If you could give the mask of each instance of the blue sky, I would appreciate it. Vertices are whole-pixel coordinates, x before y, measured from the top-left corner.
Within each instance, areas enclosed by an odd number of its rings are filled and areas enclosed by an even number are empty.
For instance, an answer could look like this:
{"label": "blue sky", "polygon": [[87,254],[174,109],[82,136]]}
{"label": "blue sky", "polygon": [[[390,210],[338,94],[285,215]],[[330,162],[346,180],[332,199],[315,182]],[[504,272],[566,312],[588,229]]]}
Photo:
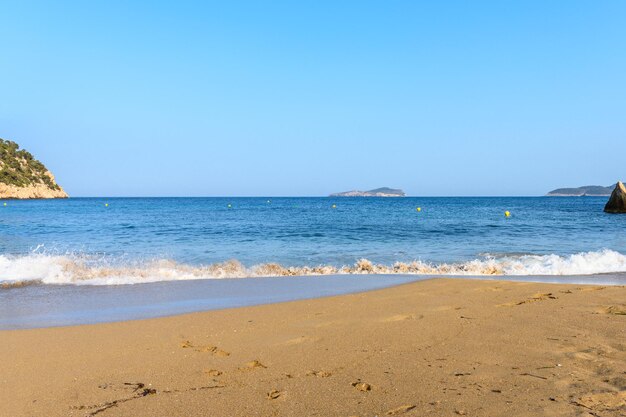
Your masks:
{"label": "blue sky", "polygon": [[17,141],[45,163],[72,196],[324,195],[337,191],[385,186],[400,187],[412,195],[539,195],[555,187],[610,183],[626,177],[626,30],[624,1],[426,2],[411,1],[135,2],[19,2],[0,2],[0,137]]}

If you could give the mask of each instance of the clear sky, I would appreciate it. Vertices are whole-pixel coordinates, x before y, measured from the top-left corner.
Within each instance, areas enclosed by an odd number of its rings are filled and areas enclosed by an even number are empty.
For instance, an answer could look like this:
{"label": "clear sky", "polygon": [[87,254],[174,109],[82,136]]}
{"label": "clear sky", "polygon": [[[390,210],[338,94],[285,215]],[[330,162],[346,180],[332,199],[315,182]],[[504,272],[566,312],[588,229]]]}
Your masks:
{"label": "clear sky", "polygon": [[0,138],[13,139],[45,163],[72,196],[118,196],[325,195],[331,192],[387,186],[402,188],[411,195],[538,195],[558,186],[607,185],[626,175],[626,1],[285,1],[153,2],[102,1],[52,2],[0,1]]}

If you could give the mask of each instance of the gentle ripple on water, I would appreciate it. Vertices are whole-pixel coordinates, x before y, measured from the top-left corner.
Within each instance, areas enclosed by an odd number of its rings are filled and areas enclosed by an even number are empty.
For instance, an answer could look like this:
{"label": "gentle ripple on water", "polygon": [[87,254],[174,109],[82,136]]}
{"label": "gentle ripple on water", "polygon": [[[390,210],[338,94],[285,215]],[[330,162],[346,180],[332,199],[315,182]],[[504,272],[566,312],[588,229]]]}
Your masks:
{"label": "gentle ripple on water", "polygon": [[[277,264],[283,269],[277,275],[323,267],[330,271],[366,272],[355,266],[365,257],[375,270],[387,273],[409,269],[413,272],[473,271],[479,273],[495,269],[498,273],[596,273],[621,271],[621,260],[626,252],[626,216],[605,214],[602,210],[606,198],[493,197],[487,198],[281,198],[266,198],[75,198],[63,200],[13,201],[0,209],[0,257],[5,268],[0,270],[0,281],[15,281],[23,277],[19,267],[34,269],[36,263],[41,269],[41,279],[59,269],[78,271],[86,263],[89,267],[112,270],[117,277],[132,269],[132,275],[150,275],[145,271],[155,271],[154,265],[165,262],[181,269],[206,272],[207,268],[235,258],[240,266],[236,276],[256,276],[254,270],[269,270],[262,265]],[[162,278],[175,273],[161,269]],[[511,211],[512,217],[504,218],[504,210]],[[94,269],[82,275],[97,275]]]}

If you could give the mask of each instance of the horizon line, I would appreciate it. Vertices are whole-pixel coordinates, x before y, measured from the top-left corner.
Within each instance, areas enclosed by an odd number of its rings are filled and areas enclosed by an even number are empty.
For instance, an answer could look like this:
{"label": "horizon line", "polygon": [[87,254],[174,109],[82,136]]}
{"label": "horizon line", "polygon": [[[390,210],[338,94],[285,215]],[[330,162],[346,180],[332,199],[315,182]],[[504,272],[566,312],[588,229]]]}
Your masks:
{"label": "horizon line", "polygon": [[287,195],[202,195],[140,195],[136,196],[130,195],[124,195],[92,196],[86,195],[70,196],[66,199],[79,198],[328,198],[345,199],[349,200],[354,199],[392,199],[415,198],[509,198],[521,197],[530,198],[553,197],[609,197],[609,195],[547,195],[549,194],[537,195],[531,195],[408,195],[396,197],[360,196],[342,196],[320,195],[305,195],[301,196]]}

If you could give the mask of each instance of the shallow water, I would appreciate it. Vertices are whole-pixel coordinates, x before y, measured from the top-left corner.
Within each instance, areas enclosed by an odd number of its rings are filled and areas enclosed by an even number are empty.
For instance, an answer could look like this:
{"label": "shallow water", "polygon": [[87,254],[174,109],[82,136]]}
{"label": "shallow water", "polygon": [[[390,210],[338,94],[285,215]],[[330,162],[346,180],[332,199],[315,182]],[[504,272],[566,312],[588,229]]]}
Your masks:
{"label": "shallow water", "polygon": [[[0,330],[75,325],[150,318],[201,311],[263,304],[343,294],[377,289],[415,281],[434,278],[430,276],[400,275],[338,275],[310,277],[278,277],[208,280],[172,281],[133,285],[113,286],[39,285],[0,291]],[[528,276],[508,277],[509,280],[535,282],[607,285],[626,285],[626,274],[609,274],[592,276]],[[484,277],[468,277],[478,279],[502,279],[502,277]]]}

